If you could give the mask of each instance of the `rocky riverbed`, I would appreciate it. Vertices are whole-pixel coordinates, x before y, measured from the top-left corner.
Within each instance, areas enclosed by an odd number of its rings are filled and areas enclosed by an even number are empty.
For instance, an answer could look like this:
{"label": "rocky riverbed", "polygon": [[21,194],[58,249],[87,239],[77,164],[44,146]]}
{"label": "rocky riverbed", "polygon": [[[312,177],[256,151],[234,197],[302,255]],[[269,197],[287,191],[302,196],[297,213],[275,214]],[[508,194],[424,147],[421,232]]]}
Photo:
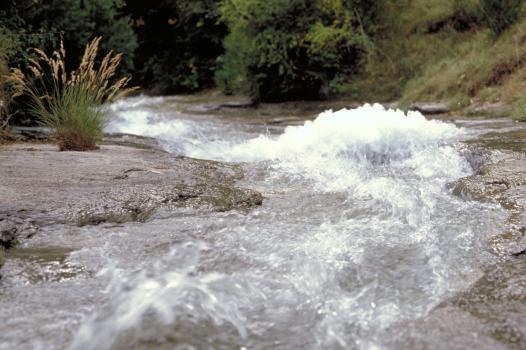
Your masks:
{"label": "rocky riverbed", "polygon": [[[450,114],[434,116],[434,120],[372,106],[350,111],[325,113],[313,121],[318,110],[327,108],[326,104],[292,104],[259,106],[192,96],[164,98],[137,98],[112,106],[114,117],[101,150],[86,153],[59,152],[38,132],[37,143],[16,143],[0,149],[0,242],[8,254],[0,282],[0,308],[5,320],[0,326],[0,348],[145,349],[171,348],[332,349],[422,349],[522,349],[526,347],[526,239],[526,186],[525,127],[509,120],[464,118]],[[21,134],[34,138],[32,130],[20,130]]]}

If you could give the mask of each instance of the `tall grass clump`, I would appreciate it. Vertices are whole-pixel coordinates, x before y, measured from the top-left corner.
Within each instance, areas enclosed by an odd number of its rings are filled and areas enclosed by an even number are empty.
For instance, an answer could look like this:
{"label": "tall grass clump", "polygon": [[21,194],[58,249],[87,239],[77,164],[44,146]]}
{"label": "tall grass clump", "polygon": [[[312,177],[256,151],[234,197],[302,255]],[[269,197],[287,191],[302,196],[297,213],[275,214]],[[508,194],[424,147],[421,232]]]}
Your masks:
{"label": "tall grass clump", "polygon": [[97,37],[87,45],[78,68],[68,73],[66,63],[66,54],[63,44],[49,56],[41,50],[34,49],[39,58],[30,60],[29,70],[31,74],[26,75],[19,69],[14,69],[9,79],[23,92],[28,95],[30,102],[30,109],[41,124],[52,129],[57,143],[61,151],[69,150],[82,151],[97,149],[97,142],[101,140],[106,119],[103,104],[126,94],[133,89],[127,88],[131,77],[125,77],[118,80],[114,79],[117,70],[122,58],[122,54],[115,54],[111,51],[106,54],[100,62],[97,60],[101,38]]}

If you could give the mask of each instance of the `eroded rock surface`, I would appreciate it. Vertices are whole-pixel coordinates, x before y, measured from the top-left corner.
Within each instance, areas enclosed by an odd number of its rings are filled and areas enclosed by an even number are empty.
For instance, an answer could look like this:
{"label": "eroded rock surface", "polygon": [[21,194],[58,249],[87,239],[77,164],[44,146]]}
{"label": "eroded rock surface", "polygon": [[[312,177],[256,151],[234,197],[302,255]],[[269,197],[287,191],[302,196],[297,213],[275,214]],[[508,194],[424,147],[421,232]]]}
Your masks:
{"label": "eroded rock surface", "polygon": [[[109,222],[145,221],[159,208],[175,209],[183,207],[209,211],[247,210],[262,203],[262,196],[257,192],[237,187],[235,182],[244,177],[241,168],[237,165],[173,156],[151,147],[134,148],[117,145],[103,145],[100,150],[92,152],[58,152],[54,145],[40,144],[18,144],[2,148],[0,152],[0,179],[0,213],[5,213],[15,217],[19,212],[37,222],[65,222],[81,226]],[[19,230],[8,220],[5,224],[5,236],[10,237]]]}
{"label": "eroded rock surface", "polygon": [[[503,152],[503,159],[495,163],[481,166],[474,175],[461,179],[452,184],[454,193],[467,199],[488,202],[496,202],[508,209],[510,214],[502,232],[496,234],[488,241],[488,250],[497,258],[497,263],[488,266],[473,287],[451,299],[446,305],[457,307],[478,319],[484,321],[486,328],[483,332],[510,349],[526,349],[526,280],[524,272],[526,267],[526,154],[509,145],[506,135],[499,140],[505,146],[497,147],[487,147],[492,141],[492,134],[487,137],[478,140],[485,149],[498,149]],[[514,138],[512,145],[523,143],[521,139]]]}
{"label": "eroded rock surface", "polygon": [[16,245],[17,241],[29,238],[35,234],[38,230],[38,227],[33,223],[31,219],[23,219],[19,217],[9,216],[4,214],[0,214],[0,246],[6,249]]}
{"label": "eroded rock surface", "polygon": [[431,115],[442,114],[450,112],[450,108],[449,107],[446,103],[434,102],[418,102],[411,104],[409,109],[414,110],[426,115]]}
{"label": "eroded rock surface", "polygon": [[506,151],[500,161],[490,164],[483,165],[471,176],[460,179],[451,184],[454,194],[473,200],[485,202],[496,202],[508,210],[510,214],[504,231],[494,237],[491,247],[498,254],[511,255],[519,258],[526,249],[526,153]]}

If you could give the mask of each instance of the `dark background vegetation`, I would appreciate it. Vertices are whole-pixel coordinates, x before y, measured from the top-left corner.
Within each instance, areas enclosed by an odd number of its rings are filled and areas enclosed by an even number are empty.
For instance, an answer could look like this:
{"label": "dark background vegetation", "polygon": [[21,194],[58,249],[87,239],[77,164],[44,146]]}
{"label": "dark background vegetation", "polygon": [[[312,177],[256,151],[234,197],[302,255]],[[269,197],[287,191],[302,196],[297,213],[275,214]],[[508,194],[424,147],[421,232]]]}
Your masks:
{"label": "dark background vegetation", "polygon": [[[199,0],[1,0],[0,5],[0,67],[25,68],[36,47],[50,53],[63,39],[68,55],[68,65],[75,67],[85,45],[96,36],[103,36],[102,49],[123,53],[125,57],[120,74],[133,74],[134,83],[153,94],[188,93],[216,86],[228,94],[245,94],[258,101],[279,101],[295,99],[319,99],[345,95],[364,100],[429,100],[447,99],[463,105],[475,97],[491,100],[492,94],[487,88],[505,82],[502,78],[520,69],[526,61],[525,41],[512,48],[510,44],[526,38],[524,30],[523,0]],[[470,58],[477,51],[478,68],[460,62]],[[497,61],[492,46],[510,53]],[[470,81],[463,82],[462,74],[471,74]]]}

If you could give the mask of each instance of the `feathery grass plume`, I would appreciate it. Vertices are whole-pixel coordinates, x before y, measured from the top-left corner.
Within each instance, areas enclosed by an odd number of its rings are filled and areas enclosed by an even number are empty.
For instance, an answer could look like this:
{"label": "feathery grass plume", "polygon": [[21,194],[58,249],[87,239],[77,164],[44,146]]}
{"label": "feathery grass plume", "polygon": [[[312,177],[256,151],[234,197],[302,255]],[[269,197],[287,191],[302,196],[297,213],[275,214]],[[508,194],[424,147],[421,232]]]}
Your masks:
{"label": "feathery grass plume", "polygon": [[12,70],[9,78],[11,83],[30,97],[31,105],[31,111],[43,125],[52,129],[60,150],[75,150],[80,151],[97,149],[96,143],[102,138],[105,121],[103,104],[123,96],[135,89],[127,87],[131,77],[125,77],[115,81],[114,78],[118,67],[122,59],[122,54],[115,54],[111,51],[107,53],[99,64],[97,60],[101,37],[97,37],[86,46],[82,59],[77,69],[69,73],[66,69],[66,53],[62,41],[59,49],[55,51],[49,56],[41,50],[35,49],[38,59],[30,61],[29,71],[33,74],[27,76],[19,69]]}

